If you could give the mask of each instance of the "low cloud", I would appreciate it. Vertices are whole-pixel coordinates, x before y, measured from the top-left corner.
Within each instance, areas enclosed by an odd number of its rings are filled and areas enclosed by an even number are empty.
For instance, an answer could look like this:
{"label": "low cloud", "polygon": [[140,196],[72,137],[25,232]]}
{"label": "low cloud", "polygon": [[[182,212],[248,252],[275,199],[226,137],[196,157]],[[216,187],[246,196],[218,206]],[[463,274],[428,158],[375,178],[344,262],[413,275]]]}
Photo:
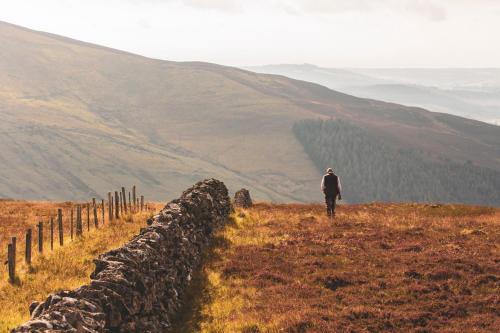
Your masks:
{"label": "low cloud", "polygon": [[242,10],[247,2],[248,1],[236,0],[120,0],[120,1],[142,5],[146,3],[158,5],[167,4],[180,4],[189,7],[205,10],[212,10],[233,12]]}
{"label": "low cloud", "polygon": [[418,14],[427,18],[432,21],[441,21],[445,20],[447,16],[447,12],[445,8],[437,5],[429,1],[420,1],[416,0],[414,1],[408,1],[406,7],[408,11]]}
{"label": "low cloud", "polygon": [[390,11],[408,13],[417,15],[433,21],[440,21],[445,19],[447,15],[446,7],[443,6],[432,0],[352,0],[348,1],[338,0],[317,0],[313,1],[305,0],[284,0],[280,2],[288,2],[288,5],[296,8],[296,12],[305,14],[312,13],[321,13],[326,14],[330,13],[353,12],[365,12]]}
{"label": "low cloud", "polygon": [[[241,12],[250,8],[254,9],[280,11],[297,15],[320,14],[332,14],[346,12],[373,12],[383,10],[387,10],[412,13],[434,21],[444,20],[447,15],[446,8],[438,3],[436,0],[330,0],[255,0],[251,1],[245,0],[140,0],[127,0],[134,2],[142,2],[147,1],[158,4],[170,4],[175,3],[202,10],[213,10],[227,12]],[[478,2],[491,1],[489,0],[479,0]],[[448,3],[448,1],[441,1],[441,3]]]}
{"label": "low cloud", "polygon": [[[238,11],[243,9],[246,1],[236,0],[180,0],[180,2],[192,7],[204,9],[213,9],[225,11]],[[176,0],[171,0],[174,1]]]}
{"label": "low cloud", "polygon": [[500,1],[496,0],[116,0],[119,1],[141,4],[149,3],[158,4],[176,4],[201,10],[210,10],[230,13],[252,11],[279,12],[297,15],[324,14],[322,15],[350,12],[358,12],[367,13],[381,11],[391,11],[397,13],[415,15],[431,21],[442,21],[446,19],[450,10],[458,6],[468,7],[472,10],[483,8],[484,6],[500,8]]}

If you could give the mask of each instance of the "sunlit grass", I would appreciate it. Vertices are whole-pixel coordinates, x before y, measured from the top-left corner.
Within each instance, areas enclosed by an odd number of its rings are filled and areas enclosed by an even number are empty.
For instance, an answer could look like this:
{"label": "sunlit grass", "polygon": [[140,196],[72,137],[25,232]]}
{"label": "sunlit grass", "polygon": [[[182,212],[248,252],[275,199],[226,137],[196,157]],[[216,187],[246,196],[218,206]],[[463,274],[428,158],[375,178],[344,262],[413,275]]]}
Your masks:
{"label": "sunlit grass", "polygon": [[[362,331],[368,327],[373,331],[413,331],[419,328],[430,331],[447,328],[451,331],[461,328],[469,330],[484,326],[484,332],[493,332],[495,327],[494,298],[498,291],[496,280],[500,274],[494,260],[499,257],[500,210],[485,207],[374,204],[340,206],[336,220],[329,221],[321,205],[277,205],[261,203],[250,209],[238,209],[224,227],[216,232],[212,247],[206,251],[203,266],[191,285],[190,296],[175,332],[233,332],[254,333],[324,331]],[[4,332],[28,318],[28,305],[33,300],[42,300],[50,293],[58,290],[75,288],[89,281],[89,275],[93,268],[92,260],[99,254],[123,244],[143,226],[146,216],[127,218],[106,226],[43,256],[36,257],[31,271],[19,262],[19,285],[9,285],[5,273],[0,281],[0,332]]]}
{"label": "sunlit grass", "polygon": [[[178,332],[303,332],[358,331],[404,331],[446,329],[450,331],[483,327],[485,332],[493,332],[496,328],[494,309],[489,305],[498,291],[494,281],[500,273],[491,258],[498,258],[500,211],[492,208],[451,205],[437,206],[410,204],[377,204],[340,206],[336,219],[331,223],[324,215],[324,207],[317,205],[282,205],[260,204],[248,210],[237,210],[233,215],[232,222],[217,234],[217,240],[202,269],[202,277],[191,288],[200,290],[193,316],[197,319],[182,327]],[[326,288],[328,281],[337,287]]]}
{"label": "sunlit grass", "polygon": [[[100,254],[121,246],[139,232],[140,228],[146,225],[145,221],[151,213],[145,213],[124,215],[122,219],[101,225],[97,230],[92,226],[91,232],[87,232],[85,224],[84,236],[71,241],[70,236],[65,234],[65,243],[63,247],[59,247],[58,242],[53,252],[46,241],[43,255],[37,254],[35,244],[33,248],[34,257],[31,267],[26,266],[22,253],[24,246],[24,239],[18,237],[17,283],[9,284],[6,269],[1,269],[0,274],[0,333],[8,332],[13,328],[29,318],[28,305],[33,301],[42,301],[51,293],[62,290],[74,289],[90,281],[89,277],[94,268],[93,260]],[[37,217],[41,212],[36,210],[42,207],[46,210],[54,210],[60,204],[50,203],[28,203],[8,204],[0,202],[0,213],[2,207],[7,209],[11,216],[18,216],[25,227],[38,221]],[[2,229],[10,234],[15,234],[24,230],[17,227],[15,219],[9,219],[10,223],[6,223],[5,212]],[[25,210],[16,211],[21,205]],[[45,240],[49,239],[46,233]]]}

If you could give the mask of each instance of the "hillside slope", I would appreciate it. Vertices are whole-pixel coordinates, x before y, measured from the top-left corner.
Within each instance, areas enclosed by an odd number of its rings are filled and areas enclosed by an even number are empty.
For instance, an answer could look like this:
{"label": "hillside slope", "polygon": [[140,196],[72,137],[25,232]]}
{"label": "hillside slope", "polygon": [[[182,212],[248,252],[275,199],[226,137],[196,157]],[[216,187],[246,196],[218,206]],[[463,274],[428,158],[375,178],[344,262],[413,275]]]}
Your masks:
{"label": "hillside slope", "polygon": [[470,160],[460,163],[447,160],[431,160],[418,150],[394,149],[390,143],[379,140],[362,129],[344,121],[303,120],[294,125],[294,132],[306,151],[319,169],[326,169],[333,160],[337,160],[336,169],[341,177],[341,182],[344,189],[343,196],[349,198],[350,203],[357,203],[379,201],[402,202],[413,202],[418,201],[499,205],[500,201],[500,171],[476,166]]}
{"label": "hillside slope", "polygon": [[330,88],[360,97],[420,107],[436,112],[441,112],[500,125],[500,68],[440,68],[436,69],[414,68],[402,69],[390,68],[373,69],[353,68],[344,69],[334,68],[325,68],[306,64],[300,65],[285,64],[250,67],[246,68],[259,73],[276,74],[320,84]]}
{"label": "hillside slope", "polygon": [[461,161],[472,160],[476,165],[500,170],[500,131],[498,127],[414,108],[352,97],[318,85],[277,76],[258,74],[233,68],[204,63],[180,63],[156,60],[11,25],[0,22],[0,111],[3,121],[0,125],[0,136],[3,141],[0,186],[0,196],[35,198],[80,198],[133,182],[147,190],[150,199],[163,199],[164,188],[171,197],[195,180],[209,175],[224,179],[232,191],[242,186],[251,188],[256,198],[283,201],[312,201],[320,199],[317,187],[320,174],[293,134],[292,127],[299,120],[315,118],[327,119],[332,118],[346,119],[370,131],[379,138],[406,147],[423,150],[433,155]]}

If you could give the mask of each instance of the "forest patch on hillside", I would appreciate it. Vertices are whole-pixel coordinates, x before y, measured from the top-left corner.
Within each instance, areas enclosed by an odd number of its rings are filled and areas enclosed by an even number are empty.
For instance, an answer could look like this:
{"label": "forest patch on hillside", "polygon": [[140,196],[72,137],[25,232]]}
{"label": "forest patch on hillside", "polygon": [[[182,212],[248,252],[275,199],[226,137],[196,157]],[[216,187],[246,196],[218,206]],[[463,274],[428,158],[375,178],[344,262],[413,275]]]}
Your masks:
{"label": "forest patch on hillside", "polygon": [[385,142],[380,138],[361,128],[344,121],[328,120],[305,120],[295,124],[293,131],[316,166],[322,171],[332,166],[341,178],[344,190],[343,197],[351,203],[378,201],[400,202],[411,201],[478,204],[487,205],[500,205],[500,172],[476,165],[470,160],[459,162],[432,156],[423,151],[411,149],[401,149]]}

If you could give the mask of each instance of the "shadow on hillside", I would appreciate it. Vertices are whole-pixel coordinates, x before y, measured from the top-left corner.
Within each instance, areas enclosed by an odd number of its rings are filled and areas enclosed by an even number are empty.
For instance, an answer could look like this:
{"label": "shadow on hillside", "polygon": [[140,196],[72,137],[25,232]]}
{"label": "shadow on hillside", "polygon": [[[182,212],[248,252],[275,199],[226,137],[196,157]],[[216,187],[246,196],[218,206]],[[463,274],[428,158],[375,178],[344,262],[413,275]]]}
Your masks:
{"label": "shadow on hillside", "polygon": [[[172,332],[185,333],[200,332],[200,324],[203,318],[202,310],[203,306],[211,301],[209,291],[210,282],[207,273],[206,267],[210,267],[214,265],[222,259],[220,253],[226,250],[230,247],[230,241],[218,232],[213,239],[211,244],[204,253],[200,266],[193,276],[193,279],[186,293],[184,306],[180,311],[178,316],[173,323]],[[224,227],[230,226],[235,224],[234,218],[229,218]]]}

